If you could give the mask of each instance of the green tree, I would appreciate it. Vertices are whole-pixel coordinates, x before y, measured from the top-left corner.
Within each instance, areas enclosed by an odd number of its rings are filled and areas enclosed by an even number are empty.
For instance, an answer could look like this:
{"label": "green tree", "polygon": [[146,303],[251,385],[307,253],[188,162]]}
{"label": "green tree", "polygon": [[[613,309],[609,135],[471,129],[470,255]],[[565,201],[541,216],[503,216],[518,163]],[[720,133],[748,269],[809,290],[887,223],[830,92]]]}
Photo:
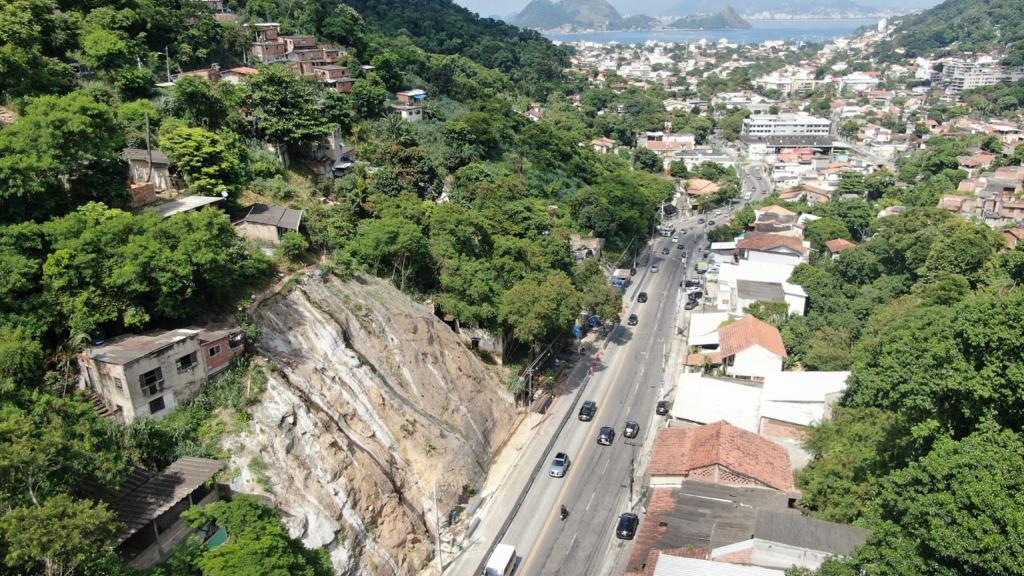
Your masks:
{"label": "green tree", "polygon": [[850,240],[851,236],[849,231],[844,222],[835,218],[830,217],[818,218],[807,223],[804,233],[805,238],[811,242],[812,248],[820,254],[824,253],[826,249],[826,242],[835,239],[843,239]]}
{"label": "green tree", "polygon": [[106,506],[60,494],[48,499],[40,505],[16,507],[7,511],[0,519],[0,535],[5,544],[4,562],[10,568],[17,570],[23,569],[48,576],[63,576],[77,573],[80,567],[114,555],[110,542],[118,527],[116,516]]}
{"label": "green tree", "polygon": [[646,148],[638,148],[634,151],[633,158],[633,165],[636,169],[652,173],[660,173],[662,170],[663,163],[658,154]]}
{"label": "green tree", "polygon": [[399,89],[402,85],[403,75],[399,58],[394,52],[388,51],[383,51],[372,58],[371,64],[374,68],[374,73],[380,78],[388,92],[393,92]]}
{"label": "green tree", "polygon": [[243,88],[242,104],[253,117],[257,118],[257,129],[267,140],[287,147],[313,144],[339,126],[343,128],[347,127],[349,114],[346,97],[333,91],[325,90],[320,83],[311,78],[298,75],[283,65],[274,65],[263,68],[260,73],[246,78]]}
{"label": "green tree", "polygon": [[430,285],[430,277],[428,272],[430,261],[429,244],[420,227],[416,223],[403,218],[388,217],[379,219],[367,219],[359,223],[356,234],[346,247],[346,253],[372,273],[379,276],[388,276],[398,282],[400,288],[404,290],[407,282],[411,278],[421,285]]}
{"label": "green tree", "polygon": [[309,247],[309,243],[301,233],[293,231],[289,231],[284,234],[278,247],[279,254],[291,261],[296,262],[300,261],[304,256]]}
{"label": "green tree", "polygon": [[780,327],[785,323],[789,316],[789,305],[785,302],[757,301],[744,308],[744,313],[751,315],[769,324]]}
{"label": "green tree", "polygon": [[688,170],[685,162],[681,161],[673,161],[670,165],[670,174],[673,178],[684,179],[688,178]]}
{"label": "green tree", "polygon": [[225,132],[215,133],[202,128],[191,128],[168,122],[161,134],[161,146],[173,163],[185,177],[191,191],[197,194],[212,196],[226,194],[233,199],[238,193],[244,176],[245,149],[232,133]]}
{"label": "green tree", "polygon": [[219,501],[204,507],[194,507],[182,514],[193,527],[200,527],[212,522],[226,530],[230,537],[225,543],[212,550],[205,551],[197,560],[204,576],[329,576],[332,571],[326,550],[311,550],[304,547],[301,542],[290,537],[282,521],[275,511],[261,504],[255,496],[237,495],[230,501]]}
{"label": "green tree", "polygon": [[582,305],[587,312],[598,315],[602,320],[610,320],[617,319],[622,309],[622,295],[609,284],[601,267],[596,258],[588,258],[582,263],[575,267],[573,271],[573,282],[581,294]]}
{"label": "green tree", "polygon": [[355,113],[361,118],[368,119],[377,118],[384,114],[388,94],[384,83],[374,75],[364,79],[358,80],[354,83],[351,94]]}
{"label": "green tree", "polygon": [[560,334],[569,331],[581,310],[581,298],[572,281],[563,271],[551,271],[547,273],[534,273],[515,285],[501,297],[500,315],[504,324],[509,327],[514,337],[521,342],[529,345],[534,352]]}

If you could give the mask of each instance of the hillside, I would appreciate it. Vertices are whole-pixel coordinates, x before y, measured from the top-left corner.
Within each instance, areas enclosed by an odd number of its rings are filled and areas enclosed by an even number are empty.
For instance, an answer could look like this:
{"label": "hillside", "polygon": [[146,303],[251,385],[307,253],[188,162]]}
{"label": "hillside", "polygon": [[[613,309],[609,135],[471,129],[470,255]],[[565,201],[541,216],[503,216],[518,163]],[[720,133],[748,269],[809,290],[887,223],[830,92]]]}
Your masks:
{"label": "hillside", "polygon": [[541,30],[546,30],[565,27],[575,30],[591,30],[595,29],[614,30],[642,27],[651,24],[652,19],[642,15],[623,18],[617,10],[605,0],[562,0],[556,3],[549,0],[532,0],[523,10],[509,20],[519,26]]}
{"label": "hillside", "polygon": [[[822,16],[844,14],[857,14],[871,12],[871,9],[866,8],[850,0],[780,0],[739,0],[730,3],[739,14],[748,15],[767,13],[778,13]],[[665,13],[669,16],[681,16],[718,13],[721,9],[722,3],[714,0],[681,0]]]}
{"label": "hillside", "polygon": [[972,52],[996,49],[1005,52],[1011,63],[1024,64],[1024,0],[948,0],[940,5],[902,20],[897,29],[896,44],[904,48],[909,56],[925,55],[956,47],[957,51]]}
{"label": "hillside", "polygon": [[751,24],[741,17],[731,6],[727,6],[723,11],[716,14],[687,16],[678,19],[672,22],[669,27],[671,28],[691,30],[720,30],[747,29],[751,28]]}

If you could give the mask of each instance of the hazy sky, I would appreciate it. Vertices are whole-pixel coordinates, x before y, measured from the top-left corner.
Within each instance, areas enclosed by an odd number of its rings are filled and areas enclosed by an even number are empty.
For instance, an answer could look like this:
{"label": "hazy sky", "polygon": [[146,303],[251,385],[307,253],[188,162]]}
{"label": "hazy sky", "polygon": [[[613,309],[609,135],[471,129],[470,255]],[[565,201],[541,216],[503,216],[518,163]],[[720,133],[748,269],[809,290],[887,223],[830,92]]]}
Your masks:
{"label": "hazy sky", "polygon": [[[507,16],[520,11],[530,0],[453,0],[458,4],[478,13],[482,16]],[[662,13],[679,1],[677,0],[610,0],[610,3],[624,15],[641,13],[651,15],[656,15]],[[896,7],[919,8],[937,4],[941,0],[853,0],[859,4],[869,7]]]}

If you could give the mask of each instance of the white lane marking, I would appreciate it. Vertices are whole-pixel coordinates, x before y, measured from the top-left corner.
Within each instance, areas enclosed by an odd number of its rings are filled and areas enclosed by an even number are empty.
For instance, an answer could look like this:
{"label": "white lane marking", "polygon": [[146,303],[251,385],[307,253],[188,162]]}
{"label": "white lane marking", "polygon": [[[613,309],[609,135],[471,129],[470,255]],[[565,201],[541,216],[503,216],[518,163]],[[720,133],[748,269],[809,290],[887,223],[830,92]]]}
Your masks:
{"label": "white lane marking", "polygon": [[603,470],[602,472],[602,476],[604,476],[607,471],[609,465],[611,461],[610,457],[609,459],[607,459]]}
{"label": "white lane marking", "polygon": [[596,495],[596,492],[593,492],[591,497],[585,509],[585,511],[589,511],[591,505]]}
{"label": "white lane marking", "polygon": [[565,555],[568,556],[572,550],[573,547],[576,541],[578,534],[579,533],[574,533],[573,537],[570,542],[569,546],[567,547]]}

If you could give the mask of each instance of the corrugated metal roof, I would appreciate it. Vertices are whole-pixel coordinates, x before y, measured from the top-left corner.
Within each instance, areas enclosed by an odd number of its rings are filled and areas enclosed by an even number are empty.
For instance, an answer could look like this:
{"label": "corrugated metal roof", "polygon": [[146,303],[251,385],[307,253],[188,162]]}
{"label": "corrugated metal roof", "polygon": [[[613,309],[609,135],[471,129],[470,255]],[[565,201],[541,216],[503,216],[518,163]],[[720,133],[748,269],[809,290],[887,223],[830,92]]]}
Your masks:
{"label": "corrugated metal roof", "polygon": [[658,557],[653,576],[784,576],[784,572],[779,570],[687,558],[662,554]]}
{"label": "corrugated metal roof", "polygon": [[808,549],[842,555],[851,555],[857,547],[865,543],[870,531],[865,529],[843,524],[829,522],[805,516],[775,512],[770,510],[759,510],[754,531],[755,538]]}
{"label": "corrugated metal roof", "polygon": [[737,427],[756,433],[758,429],[758,411],[761,398],[761,389],[754,385],[703,377],[700,373],[688,373],[680,376],[676,396],[672,408],[673,417],[703,424],[707,424],[724,420]]}
{"label": "corrugated metal roof", "polygon": [[298,230],[304,211],[287,208],[257,203],[252,205],[249,211],[243,221],[247,222],[274,226],[291,230]]}
{"label": "corrugated metal roof", "polygon": [[126,540],[150,522],[187,497],[191,492],[210,479],[225,466],[221,461],[190,457],[183,457],[173,463],[160,473],[154,475],[129,492],[118,498],[111,505],[124,527],[116,536],[118,543]]}

